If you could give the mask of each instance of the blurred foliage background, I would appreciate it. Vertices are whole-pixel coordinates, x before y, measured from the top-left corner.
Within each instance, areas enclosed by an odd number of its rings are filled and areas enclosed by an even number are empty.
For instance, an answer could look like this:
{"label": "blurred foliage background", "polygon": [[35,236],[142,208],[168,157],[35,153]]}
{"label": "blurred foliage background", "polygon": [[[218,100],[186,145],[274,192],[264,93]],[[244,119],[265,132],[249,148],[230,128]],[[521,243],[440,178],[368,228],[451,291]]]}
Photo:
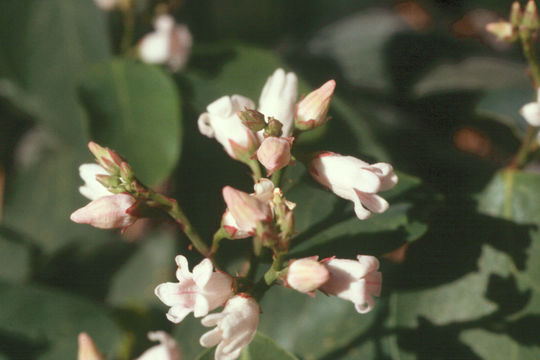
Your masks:
{"label": "blurred foliage background", "polygon": [[[389,211],[365,221],[356,220],[351,205],[313,183],[300,162],[286,172],[282,187],[296,204],[297,233],[290,257],[371,254],[382,258],[383,294],[372,313],[359,316],[350,303],[318,294],[316,299],[275,286],[263,300],[259,335],[245,352],[247,359],[425,359],[540,359],[540,231],[540,176],[537,156],[525,170],[512,171],[505,169],[518,148],[526,125],[517,110],[535,97],[519,47],[497,42],[484,31],[485,24],[507,16],[511,1],[265,0],[172,1],[169,5],[178,21],[189,26],[195,41],[188,67],[177,74],[118,53],[122,30],[122,14],[101,12],[91,0],[0,0],[0,217],[0,359],[74,359],[77,333],[87,331],[110,359],[133,359],[149,346],[146,331],[160,329],[171,332],[180,344],[185,359],[194,359],[203,352],[197,341],[204,330],[192,316],[176,327],[165,319],[166,309],[152,293],[158,283],[174,280],[174,256],[182,252],[195,261],[199,259],[177,227],[169,221],[140,221],[123,235],[71,223],[68,215],[86,202],[79,192],[78,165],[93,161],[85,146],[90,139],[123,153],[143,181],[177,198],[204,238],[211,239],[224,208],[220,189],[227,184],[250,192],[248,168],[230,159],[216,141],[200,135],[195,122],[208,104],[222,95],[241,94],[257,100],[266,78],[279,66],[298,73],[302,94],[333,78],[338,82],[328,125],[301,138],[295,145],[298,151],[329,150],[373,161],[391,162],[400,173],[400,185],[385,196],[391,204]],[[225,242],[220,264],[230,271],[239,270],[249,246],[245,241]],[[135,41],[152,29],[153,10],[158,1],[138,0]]]}

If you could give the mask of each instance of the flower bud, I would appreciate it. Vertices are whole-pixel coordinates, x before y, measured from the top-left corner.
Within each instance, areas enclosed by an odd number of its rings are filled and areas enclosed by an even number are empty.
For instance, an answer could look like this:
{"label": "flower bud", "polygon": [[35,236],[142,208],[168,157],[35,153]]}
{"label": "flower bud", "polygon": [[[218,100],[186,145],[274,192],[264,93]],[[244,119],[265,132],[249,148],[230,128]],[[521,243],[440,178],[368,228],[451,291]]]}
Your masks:
{"label": "flower bud", "polygon": [[267,221],[271,218],[271,212],[269,206],[264,202],[253,196],[229,186],[225,186],[223,189],[223,196],[228,208],[228,209],[238,225],[242,229],[256,229],[258,222]]}
{"label": "flower bud", "polygon": [[84,224],[88,224],[95,227],[103,229],[124,228],[133,224],[138,218],[132,215],[133,206],[136,204],[136,199],[130,195],[123,193],[119,194],[101,197],[92,201],[84,207],[77,210],[71,214],[70,219],[77,223]]}
{"label": "flower bud", "polygon": [[520,113],[530,125],[536,127],[540,126],[540,88],[537,92],[537,99],[535,102],[531,102],[526,104],[520,109]]}
{"label": "flower bud", "polygon": [[334,80],[329,80],[319,88],[313,91],[309,94],[297,104],[296,109],[295,127],[300,130],[305,131],[313,129],[322,125],[327,121],[327,113],[335,88],[336,84]]}
{"label": "flower bud", "polygon": [[530,0],[527,4],[523,15],[522,26],[531,31],[533,31],[537,30],[540,26],[540,25],[537,8],[534,0]]}
{"label": "flower bud", "polygon": [[78,335],[78,353],[77,360],[103,360],[103,358],[92,339],[88,334],[83,332]]}
{"label": "flower bud", "polygon": [[519,1],[514,1],[511,8],[510,18],[510,22],[513,26],[518,27],[521,25],[523,15],[521,7]]}
{"label": "flower bud", "polygon": [[495,35],[498,40],[512,42],[517,40],[518,34],[515,27],[509,22],[505,21],[496,22],[490,23],[486,25],[486,31],[490,32],[491,34]]}
{"label": "flower bud", "polygon": [[268,171],[268,175],[270,175],[276,171],[288,165],[291,160],[291,147],[293,139],[291,138],[267,137],[261,144],[257,152],[257,157],[259,161]]}
{"label": "flower bud", "polygon": [[247,107],[244,111],[240,111],[236,114],[241,120],[244,125],[252,131],[256,132],[261,130],[265,128],[266,124],[264,115],[256,110],[252,109],[247,109]]}
{"label": "flower bud", "polygon": [[100,146],[96,143],[91,141],[88,145],[89,149],[96,158],[96,160],[109,174],[114,175],[118,175],[120,170],[121,163],[124,162],[124,159],[114,151],[108,148]]}
{"label": "flower bud", "polygon": [[282,136],[283,131],[282,133],[283,124],[278,120],[272,117],[270,117],[267,125],[265,129],[264,130],[264,137],[274,136],[278,137]]}
{"label": "flower bud", "polygon": [[287,277],[287,285],[296,290],[303,293],[311,293],[328,281],[330,275],[328,270],[325,265],[322,264],[317,261],[317,256],[292,261],[288,268]]}

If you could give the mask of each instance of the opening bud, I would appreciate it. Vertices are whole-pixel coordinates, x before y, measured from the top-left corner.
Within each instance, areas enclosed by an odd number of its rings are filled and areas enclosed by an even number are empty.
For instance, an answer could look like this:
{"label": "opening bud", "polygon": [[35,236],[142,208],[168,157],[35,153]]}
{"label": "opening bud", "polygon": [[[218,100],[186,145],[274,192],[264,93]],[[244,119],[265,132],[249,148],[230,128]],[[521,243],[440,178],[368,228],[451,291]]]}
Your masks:
{"label": "opening bud", "polygon": [[239,190],[233,188],[229,186],[225,186],[223,189],[223,196],[229,211],[240,228],[246,230],[252,230],[256,229],[258,224],[264,221],[268,221],[271,217],[271,212],[268,204],[262,201],[257,198]]}
{"label": "opening bud", "polygon": [[311,293],[328,281],[330,274],[326,266],[318,262],[316,256],[312,257],[292,261],[288,268],[286,281],[288,286],[302,293]]}
{"label": "opening bud", "polygon": [[103,229],[124,228],[133,224],[138,218],[132,214],[137,202],[133,196],[123,193],[113,195],[101,197],[92,201],[82,208],[77,210],[71,214],[70,219],[77,223],[84,224],[88,224],[95,227]]}
{"label": "opening bud", "polygon": [[276,171],[281,169],[289,164],[291,160],[291,149],[293,138],[287,138],[275,137],[271,136],[264,139],[257,152],[257,157],[259,161],[268,171],[268,176]]}
{"label": "opening bud", "polygon": [[313,91],[309,94],[297,104],[296,109],[295,127],[300,130],[305,131],[313,129],[322,125],[327,122],[327,114],[332,97],[337,83],[333,80],[329,80],[319,88]]}
{"label": "opening bud", "polygon": [[245,111],[238,111],[237,115],[245,126],[254,132],[257,132],[265,128],[266,124],[265,117],[262,113],[256,110],[252,109],[245,108]]}

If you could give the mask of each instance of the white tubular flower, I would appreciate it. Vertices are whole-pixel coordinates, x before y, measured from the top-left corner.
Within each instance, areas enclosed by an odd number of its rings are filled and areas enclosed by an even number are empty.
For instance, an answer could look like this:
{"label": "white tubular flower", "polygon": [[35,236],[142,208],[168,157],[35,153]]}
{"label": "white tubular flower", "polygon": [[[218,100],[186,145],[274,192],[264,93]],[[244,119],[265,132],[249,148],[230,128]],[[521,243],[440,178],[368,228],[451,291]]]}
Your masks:
{"label": "white tubular flower", "polygon": [[134,197],[128,194],[120,194],[105,196],[92,201],[82,208],[77,210],[71,214],[70,219],[75,222],[81,224],[88,224],[94,227],[104,229],[125,228],[133,224],[138,218],[131,213],[137,202]]}
{"label": "white tubular flower", "polygon": [[282,131],[282,137],[289,137],[293,131],[294,125],[294,119],[295,105],[298,93],[297,85],[298,81],[295,73],[285,73],[284,69],[279,68],[270,76],[264,86],[260,96],[258,110],[267,117],[273,117],[283,124]]}
{"label": "white tubular flower", "polygon": [[334,192],[337,196],[353,201],[355,212],[358,218],[362,220],[366,219],[371,215],[371,211],[377,213],[381,213],[387,210],[389,206],[388,202],[375,193],[391,189],[397,184],[398,180],[397,176],[394,172],[392,166],[386,163],[377,163],[372,165],[351,156],[345,156],[335,153],[327,152],[316,155],[311,162],[310,167],[310,172],[314,179]]}
{"label": "white tubular flower", "polygon": [[310,257],[291,261],[288,267],[286,281],[286,285],[300,292],[314,295],[314,291],[329,280],[330,274],[326,266],[317,261],[318,257],[316,256]]}
{"label": "white tubular flower", "polygon": [[80,193],[87,198],[91,200],[95,200],[102,197],[107,196],[114,195],[106,189],[96,178],[97,175],[108,175],[108,172],[104,168],[97,164],[93,163],[83,164],[79,167],[79,172],[82,179],[84,180],[85,184],[79,188]]}
{"label": "white tubular flower", "polygon": [[159,15],[154,22],[155,31],[144,36],[139,45],[139,52],[141,59],[145,62],[153,64],[166,64],[174,71],[181,69],[186,63],[191,52],[192,40],[191,34],[186,26],[176,24],[174,18],[169,15]]}
{"label": "white tubular flower", "polygon": [[[251,194],[245,193],[228,186],[223,189],[223,195],[228,207],[225,212],[222,218],[222,226],[227,232],[231,239],[243,239],[254,235],[254,231],[258,222],[268,220],[271,216],[271,209],[269,205],[273,197],[274,186],[270,179],[261,178],[254,186],[255,193]],[[230,211],[232,206],[234,210]]]}
{"label": "white tubular flower", "polygon": [[167,318],[174,323],[180,323],[189,313],[193,312],[195,317],[205,316],[211,311],[222,305],[232,294],[232,278],[224,273],[213,271],[213,265],[209,259],[205,259],[195,266],[192,274],[189,270],[187,259],[184,256],[180,255],[175,258],[178,268],[176,275],[179,282],[174,284],[170,282],[161,284],[156,287],[155,292],[156,296],[165,304],[171,307],[167,314]]}
{"label": "white tubular flower", "polygon": [[181,360],[181,354],[180,349],[176,341],[164,331],[157,331],[153,332],[149,332],[147,335],[150,341],[158,341],[161,343],[148,349],[139,357],[135,360]]}
{"label": "white tubular flower", "polygon": [[357,257],[358,261],[343,259],[337,259],[333,258],[326,261],[323,260],[330,274],[329,280],[318,289],[328,294],[334,295],[346,300],[353,302],[358,313],[366,313],[372,310],[374,306],[374,301],[372,296],[380,296],[382,278],[382,274],[377,271],[379,267],[379,262],[374,256],[358,255]]}
{"label": "white tubular flower", "polygon": [[251,156],[258,147],[259,142],[255,134],[245,126],[237,115],[237,112],[246,108],[252,109],[256,106],[251,99],[238,95],[221,97],[212,103],[207,107],[207,112],[200,115],[198,121],[199,131],[204,135],[210,138],[215,138],[223,146],[225,150],[233,159],[237,159]]}
{"label": "white tubular flower", "polygon": [[520,113],[530,125],[536,127],[540,126],[540,89],[538,89],[537,94],[537,101],[535,102],[528,103],[520,109]]}
{"label": "white tubular flower", "polygon": [[253,298],[240,295],[236,295],[228,301],[221,313],[211,314],[202,319],[201,324],[208,327],[216,326],[214,329],[204,334],[200,339],[200,344],[204,347],[210,348],[217,345],[215,352],[215,360],[233,360],[238,358],[242,349],[250,343],[255,335],[258,326],[259,318],[259,307]]}

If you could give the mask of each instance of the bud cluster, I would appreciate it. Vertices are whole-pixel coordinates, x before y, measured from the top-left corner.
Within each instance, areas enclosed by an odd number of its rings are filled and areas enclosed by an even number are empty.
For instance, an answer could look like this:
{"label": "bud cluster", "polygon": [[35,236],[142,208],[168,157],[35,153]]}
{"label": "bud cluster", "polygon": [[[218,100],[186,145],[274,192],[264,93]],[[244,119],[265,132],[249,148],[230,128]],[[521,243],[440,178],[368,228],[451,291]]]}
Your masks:
{"label": "bud cluster", "polygon": [[512,4],[510,13],[509,20],[503,20],[496,22],[490,23],[486,25],[486,30],[496,36],[497,39],[508,42],[513,42],[520,38],[526,41],[537,34],[536,33],[540,26],[540,22],[535,0],[529,0],[524,10],[523,11],[520,4],[517,0]]}

